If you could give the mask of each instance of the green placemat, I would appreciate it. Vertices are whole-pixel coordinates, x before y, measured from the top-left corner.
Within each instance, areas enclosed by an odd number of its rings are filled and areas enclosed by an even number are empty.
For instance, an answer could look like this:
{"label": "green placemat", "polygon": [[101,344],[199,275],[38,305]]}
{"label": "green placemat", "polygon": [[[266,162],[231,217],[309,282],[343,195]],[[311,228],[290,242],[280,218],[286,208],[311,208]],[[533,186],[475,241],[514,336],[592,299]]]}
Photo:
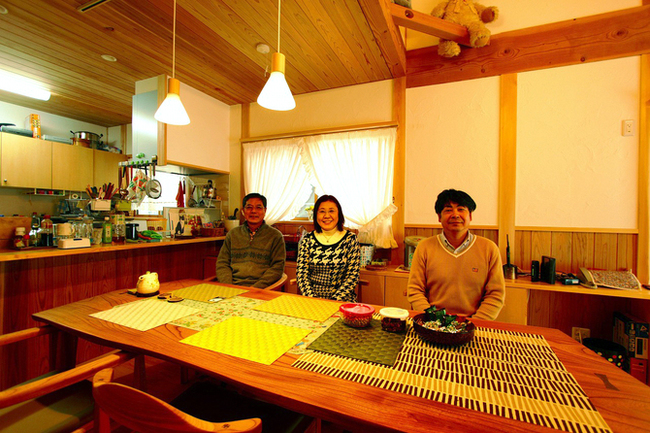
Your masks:
{"label": "green placemat", "polygon": [[379,320],[373,319],[366,328],[355,328],[345,325],[340,319],[335,323],[308,347],[309,349],[389,366],[393,366],[405,339],[406,333],[392,333],[383,331]]}

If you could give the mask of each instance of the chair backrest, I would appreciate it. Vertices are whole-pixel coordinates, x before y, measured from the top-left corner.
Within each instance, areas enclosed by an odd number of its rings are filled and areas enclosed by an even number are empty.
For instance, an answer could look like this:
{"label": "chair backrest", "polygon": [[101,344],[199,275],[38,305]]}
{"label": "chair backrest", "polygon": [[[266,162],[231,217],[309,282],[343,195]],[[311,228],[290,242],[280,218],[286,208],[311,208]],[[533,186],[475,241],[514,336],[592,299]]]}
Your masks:
{"label": "chair backrest", "polygon": [[93,394],[96,403],[95,422],[98,427],[95,432],[102,433],[110,433],[110,418],[128,428],[143,433],[172,433],[183,432],[190,433],[213,432],[245,432],[258,433],[262,431],[262,421],[258,418],[253,418],[222,423],[213,423],[199,419],[177,409],[165,402],[155,397],[131,387],[117,383],[112,383],[113,370],[109,368],[98,372],[93,379]]}
{"label": "chair backrest", "polygon": [[265,288],[264,290],[280,291],[284,291],[283,289],[288,278],[287,274],[283,273],[280,279],[271,285]]}

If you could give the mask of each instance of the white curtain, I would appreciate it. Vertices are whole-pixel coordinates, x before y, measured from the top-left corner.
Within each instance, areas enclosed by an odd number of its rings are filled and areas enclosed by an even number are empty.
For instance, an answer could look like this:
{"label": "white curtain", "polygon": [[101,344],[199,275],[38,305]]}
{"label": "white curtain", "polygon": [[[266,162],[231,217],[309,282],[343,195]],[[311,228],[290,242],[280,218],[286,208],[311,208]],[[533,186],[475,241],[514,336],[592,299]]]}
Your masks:
{"label": "white curtain", "polygon": [[398,210],[392,203],[394,157],[396,134],[396,128],[383,129],[358,131],[303,137],[302,156],[303,162],[316,188],[316,195],[328,194],[333,195],[340,201],[346,221],[346,225],[359,229],[359,241],[371,243],[380,248],[397,248],[392,231],[392,215]]}
{"label": "white curtain", "polygon": [[266,223],[270,225],[285,219],[292,219],[298,212],[309,196],[309,179],[302,165],[300,153],[299,138],[243,143],[243,166],[245,193],[257,192],[267,197],[267,212],[265,218]]}

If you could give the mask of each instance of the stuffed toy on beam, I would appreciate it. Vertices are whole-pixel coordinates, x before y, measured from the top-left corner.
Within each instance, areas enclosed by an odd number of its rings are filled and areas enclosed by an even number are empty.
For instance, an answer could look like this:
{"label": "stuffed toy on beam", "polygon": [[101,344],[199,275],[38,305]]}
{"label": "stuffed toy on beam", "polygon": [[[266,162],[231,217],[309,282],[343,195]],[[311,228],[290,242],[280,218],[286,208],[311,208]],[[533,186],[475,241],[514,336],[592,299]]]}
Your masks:
{"label": "stuffed toy on beam", "polygon": [[[438,18],[461,25],[467,28],[469,36],[469,42],[471,47],[481,47],[485,46],[489,43],[491,31],[484,25],[497,19],[498,15],[498,7],[487,7],[469,0],[448,0],[440,3],[432,10],[431,15]],[[441,39],[438,48],[438,54],[444,57],[451,58],[459,55],[461,51],[460,45],[454,41]]]}

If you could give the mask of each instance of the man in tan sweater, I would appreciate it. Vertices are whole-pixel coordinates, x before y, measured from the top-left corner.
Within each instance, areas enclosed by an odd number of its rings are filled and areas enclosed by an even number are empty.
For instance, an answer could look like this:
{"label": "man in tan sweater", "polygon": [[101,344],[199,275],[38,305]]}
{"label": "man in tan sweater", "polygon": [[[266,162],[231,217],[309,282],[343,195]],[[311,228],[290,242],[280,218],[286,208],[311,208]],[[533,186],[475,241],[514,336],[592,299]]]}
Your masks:
{"label": "man in tan sweater", "polygon": [[440,193],[436,201],[435,209],[444,231],[437,236],[427,238],[419,243],[413,256],[408,287],[408,299],[413,309],[422,311],[434,305],[438,308],[445,308],[448,314],[454,314],[487,320],[495,320],[504,304],[505,294],[505,285],[499,249],[494,242],[469,232],[469,227],[476,204],[468,194],[462,191],[450,189]]}

